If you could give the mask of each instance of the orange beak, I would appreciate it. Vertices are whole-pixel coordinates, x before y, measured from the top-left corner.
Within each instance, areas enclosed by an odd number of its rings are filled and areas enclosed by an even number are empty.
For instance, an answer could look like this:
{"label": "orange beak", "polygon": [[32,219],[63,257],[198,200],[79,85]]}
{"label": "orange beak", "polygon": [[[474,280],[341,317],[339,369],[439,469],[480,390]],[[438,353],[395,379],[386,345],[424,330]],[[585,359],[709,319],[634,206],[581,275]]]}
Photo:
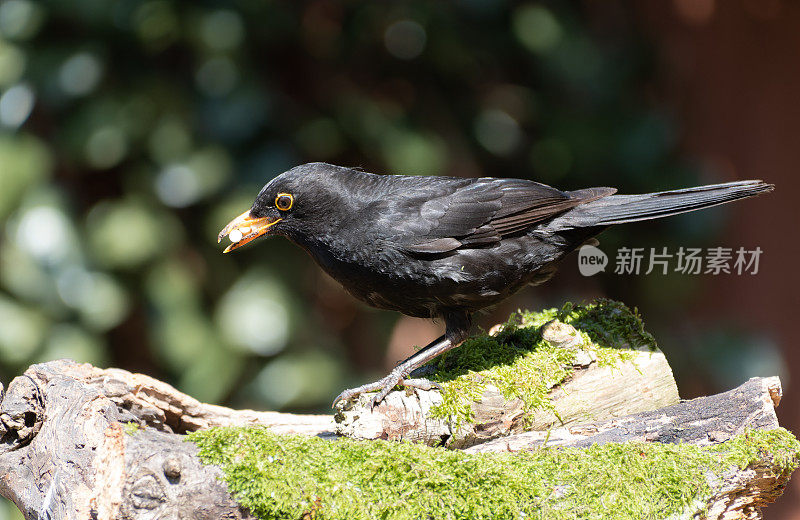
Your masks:
{"label": "orange beak", "polygon": [[255,218],[250,215],[250,210],[243,213],[234,219],[225,226],[218,235],[218,243],[226,236],[233,234],[234,236],[239,235],[239,240],[233,242],[222,252],[227,253],[267,233],[270,228],[282,220],[280,218],[273,220],[269,217],[265,217]]}

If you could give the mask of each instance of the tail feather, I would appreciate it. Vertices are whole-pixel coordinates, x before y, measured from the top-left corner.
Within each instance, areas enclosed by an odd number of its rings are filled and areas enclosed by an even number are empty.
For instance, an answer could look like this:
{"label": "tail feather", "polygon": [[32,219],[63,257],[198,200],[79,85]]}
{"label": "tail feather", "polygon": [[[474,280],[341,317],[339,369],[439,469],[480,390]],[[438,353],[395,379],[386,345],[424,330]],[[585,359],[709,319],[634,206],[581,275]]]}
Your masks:
{"label": "tail feather", "polygon": [[553,220],[550,225],[557,229],[566,229],[583,227],[604,226],[633,222],[664,217],[697,210],[772,191],[775,186],[759,180],[749,180],[637,195],[610,195],[580,205]]}

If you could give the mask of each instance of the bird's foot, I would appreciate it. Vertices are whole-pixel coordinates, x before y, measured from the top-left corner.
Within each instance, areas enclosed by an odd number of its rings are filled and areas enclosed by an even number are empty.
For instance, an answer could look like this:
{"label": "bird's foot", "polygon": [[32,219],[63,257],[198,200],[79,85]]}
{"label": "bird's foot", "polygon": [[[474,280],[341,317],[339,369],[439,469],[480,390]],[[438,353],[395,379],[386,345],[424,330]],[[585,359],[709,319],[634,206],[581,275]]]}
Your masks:
{"label": "bird's foot", "polygon": [[409,388],[413,388],[421,390],[430,390],[435,387],[442,389],[438,384],[427,379],[420,378],[406,379],[406,375],[402,371],[395,369],[385,377],[377,381],[344,391],[337,396],[332,405],[334,408],[339,401],[347,401],[359,395],[369,392],[377,392],[370,401],[370,410],[374,409],[392,390],[395,386],[400,385]]}
{"label": "bird's foot", "polygon": [[442,389],[439,383],[430,380],[425,378],[415,378],[413,379],[405,379],[400,383],[404,386],[408,388],[414,388],[420,390],[427,391],[431,390],[435,388],[441,391]]}

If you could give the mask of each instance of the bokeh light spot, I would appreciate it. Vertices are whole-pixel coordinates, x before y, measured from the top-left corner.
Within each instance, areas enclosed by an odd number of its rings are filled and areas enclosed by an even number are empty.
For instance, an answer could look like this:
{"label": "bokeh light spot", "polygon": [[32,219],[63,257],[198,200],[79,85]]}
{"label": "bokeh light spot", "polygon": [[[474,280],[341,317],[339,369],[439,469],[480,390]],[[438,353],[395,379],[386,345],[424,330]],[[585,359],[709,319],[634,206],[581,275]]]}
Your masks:
{"label": "bokeh light spot", "polygon": [[549,9],[539,5],[527,5],[517,9],[513,15],[512,21],[513,31],[518,40],[530,51],[536,53],[544,53],[556,47],[562,38],[562,29],[557,19]]}
{"label": "bokeh light spot", "polygon": [[107,364],[107,358],[101,341],[75,325],[63,323],[53,326],[43,350],[37,357],[37,362],[46,362],[55,359],[70,359],[82,363],[90,363],[96,366],[103,366]]}
{"label": "bokeh light spot", "polygon": [[28,0],[6,0],[0,4],[0,35],[6,38],[18,40],[28,39],[36,34],[41,26],[44,17],[43,8],[39,5]]}
{"label": "bokeh light spot", "polygon": [[105,273],[95,272],[89,272],[77,266],[72,266],[60,272],[56,280],[58,292],[65,304],[78,310],[86,324],[96,330],[106,330],[119,324],[127,314],[128,308],[128,298],[126,292],[115,279]]}
{"label": "bokeh light spot", "polygon": [[29,301],[52,302],[51,297],[54,289],[52,280],[49,276],[48,268],[33,260],[30,255],[23,251],[12,241],[6,241],[0,248],[0,282],[4,289],[18,297]]}
{"label": "bokeh light spot", "polygon": [[200,298],[197,275],[186,263],[177,258],[172,258],[161,262],[152,268],[146,277],[146,291],[151,301],[165,311],[192,307]]}
{"label": "bokeh light spot", "polygon": [[390,25],[386,30],[384,36],[384,41],[386,48],[390,54],[397,58],[405,60],[410,60],[419,56],[425,48],[427,37],[425,29],[418,23],[412,20],[400,20]]}
{"label": "bokeh light spot", "polygon": [[66,257],[70,250],[71,227],[68,219],[61,211],[53,207],[39,206],[27,210],[21,216],[15,237],[18,247],[40,261],[51,264],[58,263]]}
{"label": "bokeh light spot", "polygon": [[209,147],[193,154],[186,162],[169,165],[158,174],[155,181],[155,190],[160,199],[166,204],[173,207],[186,207],[198,201],[204,197],[218,190],[230,173],[232,168],[230,159],[223,149],[215,147]]}
{"label": "bokeh light spot", "polygon": [[517,121],[504,111],[495,109],[489,109],[481,112],[476,119],[474,125],[475,134],[478,141],[484,148],[494,154],[502,156],[512,153],[519,145],[522,138],[522,134]]}
{"label": "bokeh light spot", "polygon": [[170,46],[180,36],[180,23],[171,3],[163,0],[157,0],[142,4],[136,11],[134,16],[136,29],[140,39],[154,52],[161,51]]}
{"label": "bokeh light spot", "polygon": [[0,296],[0,338],[0,359],[5,363],[21,363],[29,359],[42,342],[47,331],[46,322],[42,316],[15,303],[11,300]]}
{"label": "bokeh light spot", "polygon": [[68,94],[74,96],[82,96],[90,93],[97,87],[102,75],[102,66],[98,58],[92,54],[86,52],[82,52],[72,56],[65,61],[60,68],[58,78],[59,84],[63,91]]}
{"label": "bokeh light spot", "polygon": [[7,44],[0,40],[0,86],[9,86],[19,81],[25,71],[26,65],[26,59],[25,55],[20,49],[15,46]]}
{"label": "bokeh light spot", "polygon": [[390,171],[400,173],[425,175],[440,174],[447,160],[446,149],[440,138],[433,135],[423,135],[416,132],[401,130],[386,132],[382,142],[382,151]]}
{"label": "bokeh light spot", "polygon": [[257,391],[267,403],[276,408],[307,406],[328,400],[340,385],[342,377],[341,363],[320,351],[314,351],[305,353],[281,356],[268,364],[258,375],[255,380],[255,386]]}
{"label": "bokeh light spot", "polygon": [[120,268],[133,268],[155,257],[163,250],[177,241],[177,228],[173,221],[158,213],[151,207],[135,201],[106,201],[98,204],[90,211],[87,221],[87,229],[93,254],[98,261],[106,266]]}
{"label": "bokeh light spot", "polygon": [[212,352],[219,341],[206,316],[197,310],[190,307],[176,308],[169,312],[160,313],[154,330],[157,344],[159,345],[159,355],[166,364],[176,370],[183,371],[192,367],[202,359],[204,355]]}
{"label": "bokeh light spot", "polygon": [[182,164],[175,164],[167,167],[161,171],[156,179],[155,184],[156,193],[163,202],[168,205],[174,207],[184,207],[189,205],[197,200],[201,194],[200,185],[195,172],[187,166]]}
{"label": "bokeh light spot", "polygon": [[29,135],[0,135],[0,217],[4,217],[11,212],[25,192],[39,183],[49,175],[52,167],[52,157],[49,149],[38,139]]}
{"label": "bokeh light spot", "polygon": [[229,93],[236,85],[238,81],[239,75],[238,69],[234,63],[230,58],[223,56],[219,56],[207,60],[198,68],[195,76],[195,80],[198,87],[203,93],[209,96],[222,96]]}
{"label": "bokeh light spot", "polygon": [[287,298],[279,284],[269,277],[257,272],[250,272],[239,279],[221,299],[216,314],[217,323],[225,339],[237,346],[257,354],[266,356],[275,354],[285,348],[289,333],[289,315]]}
{"label": "bokeh light spot", "polygon": [[31,88],[28,85],[22,84],[9,88],[0,98],[0,124],[7,127],[13,128],[17,128],[25,122],[33,109],[35,97]]}
{"label": "bokeh light spot", "polygon": [[191,148],[192,140],[188,129],[184,121],[177,117],[171,115],[163,118],[152,132],[148,141],[148,148],[151,156],[156,162],[163,163],[175,161],[186,156]]}
{"label": "bokeh light spot", "polygon": [[179,389],[203,402],[219,402],[227,397],[231,389],[237,386],[241,381],[245,364],[244,360],[227,349],[210,348],[210,341],[207,337],[205,342],[207,346],[201,355],[194,357],[178,368],[181,374],[179,381]]}
{"label": "bokeh light spot", "polygon": [[87,141],[85,151],[87,162],[95,168],[104,169],[112,167],[118,164],[126,155],[128,151],[128,140],[126,135],[120,127],[108,125],[99,128],[92,132]]}
{"label": "bokeh light spot", "polygon": [[244,24],[239,14],[233,11],[223,10],[218,10],[205,15],[200,26],[200,30],[201,38],[208,47],[218,50],[228,50],[233,49],[240,45],[244,36]]}

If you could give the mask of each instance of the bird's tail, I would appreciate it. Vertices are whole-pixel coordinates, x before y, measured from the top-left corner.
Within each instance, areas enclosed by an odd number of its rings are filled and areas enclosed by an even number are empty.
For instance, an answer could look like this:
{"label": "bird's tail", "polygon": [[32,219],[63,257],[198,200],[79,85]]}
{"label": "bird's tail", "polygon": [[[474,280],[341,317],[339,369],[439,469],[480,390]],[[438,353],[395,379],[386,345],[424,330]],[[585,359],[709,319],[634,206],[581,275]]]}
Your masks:
{"label": "bird's tail", "polygon": [[759,180],[749,180],[637,195],[610,195],[579,205],[550,222],[553,228],[562,229],[611,225],[659,218],[697,210],[772,191],[775,186]]}

